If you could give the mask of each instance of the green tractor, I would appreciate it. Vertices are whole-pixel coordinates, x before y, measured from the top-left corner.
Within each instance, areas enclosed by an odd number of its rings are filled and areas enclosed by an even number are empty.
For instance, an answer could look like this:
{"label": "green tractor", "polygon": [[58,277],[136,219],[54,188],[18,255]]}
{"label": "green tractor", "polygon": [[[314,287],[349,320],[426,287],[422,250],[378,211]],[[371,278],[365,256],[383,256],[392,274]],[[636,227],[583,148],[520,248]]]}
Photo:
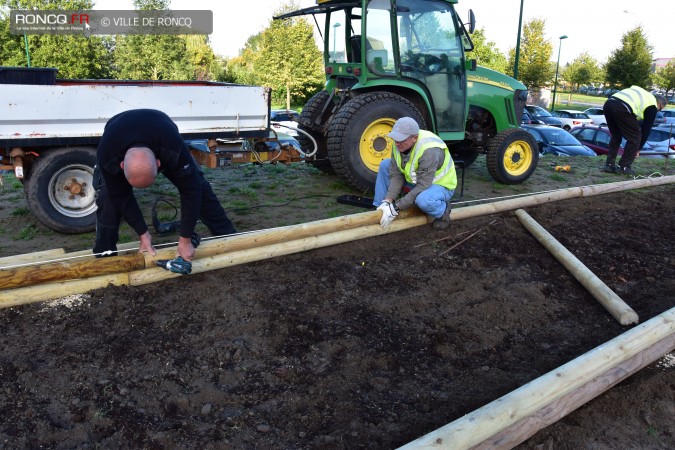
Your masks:
{"label": "green tractor", "polygon": [[[317,151],[310,163],[325,171],[333,171],[358,190],[372,191],[380,162],[390,157],[393,141],[386,136],[398,118],[408,116],[417,120],[421,127],[437,134],[447,143],[454,158],[463,161],[465,167],[471,165],[480,153],[485,153],[489,172],[496,181],[506,184],[516,184],[525,181],[535,170],[539,157],[538,146],[530,134],[519,127],[527,96],[526,87],[515,79],[476,65],[475,60],[467,60],[464,53],[473,49],[469,34],[476,26],[472,10],[467,25],[460,21],[453,6],[458,0],[316,0],[318,5],[275,17],[281,19],[305,15],[324,16],[324,60],[326,76],[325,88],[306,103],[299,120],[300,129],[310,134],[317,144]],[[314,145],[309,138],[300,133],[299,139],[304,149],[311,151]]]}

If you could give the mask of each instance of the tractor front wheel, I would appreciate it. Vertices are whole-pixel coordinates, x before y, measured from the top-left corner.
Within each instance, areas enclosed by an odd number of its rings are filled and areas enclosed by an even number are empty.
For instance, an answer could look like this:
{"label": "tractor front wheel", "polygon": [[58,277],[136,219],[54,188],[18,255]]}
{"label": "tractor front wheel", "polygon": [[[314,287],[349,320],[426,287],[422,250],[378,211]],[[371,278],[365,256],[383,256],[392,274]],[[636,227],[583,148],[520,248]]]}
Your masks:
{"label": "tractor front wheel", "polygon": [[529,178],[536,168],[539,157],[538,145],[532,135],[528,132],[519,128],[511,128],[497,134],[491,141],[488,147],[487,160],[487,168],[493,179],[504,184],[520,184]]}

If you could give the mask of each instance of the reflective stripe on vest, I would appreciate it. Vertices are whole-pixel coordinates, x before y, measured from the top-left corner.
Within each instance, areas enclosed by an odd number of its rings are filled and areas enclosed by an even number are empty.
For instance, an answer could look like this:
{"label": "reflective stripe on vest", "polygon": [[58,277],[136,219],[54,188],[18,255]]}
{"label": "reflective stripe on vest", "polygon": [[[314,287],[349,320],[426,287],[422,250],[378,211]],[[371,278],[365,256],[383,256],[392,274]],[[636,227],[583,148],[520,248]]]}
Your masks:
{"label": "reflective stripe on vest", "polygon": [[425,150],[431,148],[440,148],[444,150],[444,161],[440,169],[435,172],[433,183],[439,185],[443,186],[450,190],[455,190],[457,183],[457,177],[453,161],[450,155],[446,144],[436,135],[426,130],[420,130],[417,141],[411,152],[411,156],[405,167],[402,167],[402,157],[395,145],[393,149],[392,156],[398,168],[404,175],[407,183],[417,184],[417,176],[416,172],[419,161]]}
{"label": "reflective stripe on vest", "polygon": [[638,86],[633,86],[613,94],[613,97],[620,99],[630,106],[633,112],[637,117],[639,119],[643,119],[644,112],[647,107],[652,106],[658,107],[655,97],[650,93],[644,89]]}

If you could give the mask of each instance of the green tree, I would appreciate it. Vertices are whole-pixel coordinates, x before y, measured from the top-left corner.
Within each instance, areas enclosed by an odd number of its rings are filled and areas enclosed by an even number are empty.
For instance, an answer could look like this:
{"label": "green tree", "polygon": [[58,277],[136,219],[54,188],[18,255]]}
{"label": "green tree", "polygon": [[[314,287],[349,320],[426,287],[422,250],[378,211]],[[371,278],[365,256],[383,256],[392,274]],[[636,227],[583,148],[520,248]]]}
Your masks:
{"label": "green tree", "polygon": [[651,88],[651,71],[653,48],[648,42],[644,34],[643,27],[639,26],[634,29],[629,31],[623,35],[621,47],[613,51],[609,58],[605,67],[606,71],[606,80],[609,84],[618,88],[626,88],[633,85],[637,85],[647,89]]}
{"label": "green tree", "polygon": [[[530,89],[543,87],[552,84],[555,71],[555,68],[552,69],[550,63],[553,50],[553,45],[544,39],[545,33],[545,20],[541,19],[534,19],[524,24],[519,59],[519,75],[520,81]],[[515,63],[515,49],[509,50],[509,67],[514,67]]]}
{"label": "green tree", "polygon": [[505,55],[500,52],[493,41],[487,41],[484,28],[479,28],[471,35],[471,39],[474,45],[474,50],[466,56],[469,58],[475,58],[478,64],[491,69],[505,74],[507,70],[507,61]]}
{"label": "green tree", "polygon": [[114,54],[115,67],[117,78],[124,79],[178,80],[189,80],[194,79],[194,70],[189,61],[186,41],[183,37],[175,35],[126,35],[128,36],[117,36]]}
{"label": "green tree", "polygon": [[9,11],[13,9],[66,10],[84,10],[92,8],[94,2],[85,0],[0,0],[0,60],[4,66],[28,66],[30,60],[30,66],[41,67],[54,67],[59,69],[58,76],[64,78],[105,78],[111,75],[110,66],[111,60],[110,53],[111,39],[97,36],[48,35],[10,35],[9,21],[10,17]]}
{"label": "green tree", "polygon": [[654,84],[658,87],[663,90],[667,93],[671,90],[675,89],[675,57],[663,68],[658,70],[654,75]]}
{"label": "green tree", "polygon": [[185,37],[187,54],[189,62],[193,69],[193,75],[196,80],[213,80],[217,78],[217,73],[219,70],[213,50],[209,44],[207,35],[187,35]]}
{"label": "green tree", "polygon": [[[121,79],[183,80],[208,80],[213,79],[212,70],[215,57],[206,36],[155,35],[134,35],[118,36],[115,43],[114,56],[114,64],[117,77]],[[170,5],[170,0],[134,0],[134,5],[137,10],[167,10]]]}
{"label": "green tree", "polygon": [[563,78],[568,82],[573,84],[575,90],[583,85],[587,85],[591,83],[600,82],[604,80],[604,74],[600,65],[597,61],[586,52],[582,52],[573,61],[566,66],[562,72]]}
{"label": "green tree", "polygon": [[[260,35],[259,39],[253,39],[251,48],[243,50],[246,56],[251,55],[250,66],[254,84],[268,86],[272,88],[274,102],[288,105],[306,102],[324,83],[323,59],[314,39],[312,26],[305,18],[292,18],[294,19],[274,20]],[[284,11],[275,11],[276,15]],[[282,10],[289,7],[287,4]]]}
{"label": "green tree", "polygon": [[225,77],[227,81],[243,84],[255,84],[256,80],[254,75],[253,64],[254,57],[259,48],[262,32],[248,37],[244,47],[240,52],[239,56],[227,60],[226,73]]}

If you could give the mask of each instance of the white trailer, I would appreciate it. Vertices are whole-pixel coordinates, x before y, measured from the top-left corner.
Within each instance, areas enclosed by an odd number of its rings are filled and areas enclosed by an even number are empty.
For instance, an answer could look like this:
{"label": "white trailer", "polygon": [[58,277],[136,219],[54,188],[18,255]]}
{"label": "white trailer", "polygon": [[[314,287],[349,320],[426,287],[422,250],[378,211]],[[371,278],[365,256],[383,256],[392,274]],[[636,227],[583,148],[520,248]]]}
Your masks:
{"label": "white trailer", "polygon": [[[270,92],[268,88],[225,83],[144,81],[35,79],[28,68],[13,69],[20,75],[31,75],[29,81],[5,76],[14,68],[0,68],[0,169],[13,171],[23,183],[29,210],[47,227],[63,233],[74,234],[93,230],[95,226],[95,194],[92,184],[96,149],[106,123],[115,114],[131,109],[148,108],[161,110],[171,117],[185,140],[202,139],[215,143],[216,139],[234,140],[269,137]],[[196,158],[202,164],[215,167],[216,156],[214,145],[205,151],[192,150]]]}

